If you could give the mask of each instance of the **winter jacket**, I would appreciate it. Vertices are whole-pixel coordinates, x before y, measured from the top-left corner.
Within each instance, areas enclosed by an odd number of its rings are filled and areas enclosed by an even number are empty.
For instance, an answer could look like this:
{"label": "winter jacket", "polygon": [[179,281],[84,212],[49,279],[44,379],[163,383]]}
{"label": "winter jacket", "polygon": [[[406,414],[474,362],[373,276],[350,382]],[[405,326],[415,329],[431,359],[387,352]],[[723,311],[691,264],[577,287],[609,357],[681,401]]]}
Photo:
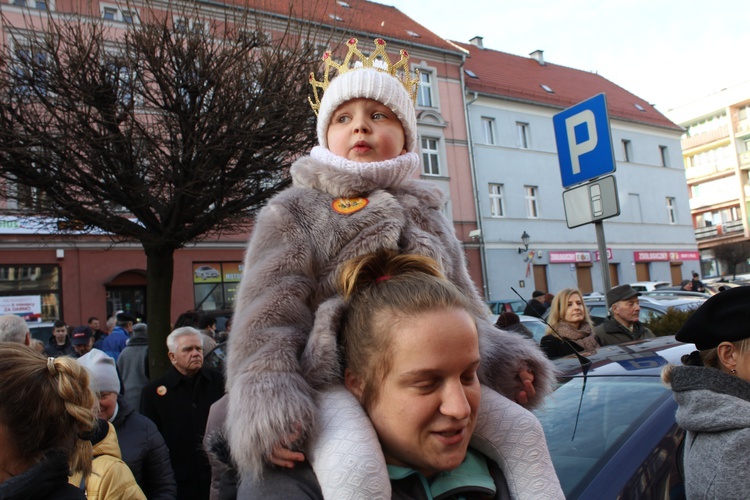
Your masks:
{"label": "winter jacket", "polygon": [[221,374],[204,367],[192,379],[181,375],[174,367],[170,367],[162,378],[154,381],[143,389],[141,406],[143,415],[153,421],[161,433],[168,448],[177,486],[178,496],[181,500],[189,499],[204,500],[209,497],[211,478],[211,471],[206,454],[202,447],[202,442],[211,405],[224,395],[224,380]]}
{"label": "winter jacket", "polygon": [[82,473],[77,473],[69,477],[69,483],[75,486],[85,485],[86,497],[90,500],[133,500],[146,499],[127,464],[121,460],[121,454],[116,432],[112,424],[100,419],[100,425],[95,437],[92,439],[93,449],[92,473],[82,483]]}
{"label": "winter jacket", "polygon": [[176,495],[176,485],[169,455],[169,451],[162,436],[153,422],[144,416],[138,413],[120,396],[118,400],[118,409],[117,414],[112,422],[117,434],[123,461],[128,465],[137,482],[149,500],[160,499],[174,499]]}
{"label": "winter jacket", "polygon": [[[261,472],[264,454],[284,439],[295,425],[301,425],[301,441],[314,433],[316,409],[313,392],[339,382],[341,371],[336,354],[336,337],[344,303],[337,294],[338,270],[346,261],[384,248],[428,256],[438,261],[445,276],[473,301],[483,359],[480,380],[513,399],[519,388],[517,375],[522,367],[529,366],[535,374],[536,397],[532,403],[537,403],[550,391],[553,369],[531,340],[498,330],[487,319],[488,312],[469,277],[462,248],[448,219],[444,215],[445,197],[437,185],[410,178],[420,161],[414,152],[375,164],[354,164],[317,146],[312,155],[297,160],[291,170],[294,185],[271,199],[258,216],[245,257],[243,275],[236,301],[227,368],[229,403],[227,427],[239,470]],[[344,199],[362,197],[352,203]]]}
{"label": "winter jacket", "polygon": [[80,489],[72,485],[68,481],[69,465],[68,458],[65,454],[58,452],[49,452],[42,461],[20,474],[0,483],[0,499],[5,500],[85,500],[85,493]]}
{"label": "winter jacket", "polygon": [[128,404],[137,411],[140,411],[140,402],[142,389],[150,382],[149,378],[148,363],[148,339],[145,337],[134,337],[132,337],[117,359],[117,367],[120,374],[123,385],[124,393],[124,397]]}
{"label": "winter jacket", "polygon": [[117,360],[121,352],[126,346],[130,336],[126,330],[120,326],[116,326],[104,340],[102,341],[101,348],[104,352],[116,360]]}
{"label": "winter jacket", "polygon": [[76,357],[78,356],[76,352],[71,343],[69,336],[66,336],[65,342],[62,346],[58,345],[54,335],[50,337],[50,338],[44,348],[44,354],[49,357],[68,356]]}
{"label": "winter jacket", "polygon": [[[240,483],[237,498],[290,499],[311,499],[320,500],[324,498],[314,472],[308,463],[296,464],[295,469],[268,469],[260,481],[247,480]],[[499,467],[482,455],[477,453],[479,460],[485,459],[489,475],[486,479],[494,483],[495,493],[485,487],[475,486],[449,489],[439,496],[440,500],[465,499],[487,500],[494,499],[511,499],[507,482]],[[427,490],[428,480],[418,472],[398,467],[391,474],[392,498],[398,500],[426,500],[434,498]]]}
{"label": "winter jacket", "polygon": [[676,422],[686,430],[684,453],[685,492],[688,499],[746,499],[750,488],[750,452],[750,383],[737,377],[714,368],[690,366],[680,366],[673,369],[671,386],[679,407],[676,414]]}
{"label": "winter jacket", "polygon": [[632,332],[612,317],[607,317],[603,323],[597,326],[594,330],[600,343],[602,346],[618,344],[625,342],[655,337],[654,333],[640,322],[634,323]]}

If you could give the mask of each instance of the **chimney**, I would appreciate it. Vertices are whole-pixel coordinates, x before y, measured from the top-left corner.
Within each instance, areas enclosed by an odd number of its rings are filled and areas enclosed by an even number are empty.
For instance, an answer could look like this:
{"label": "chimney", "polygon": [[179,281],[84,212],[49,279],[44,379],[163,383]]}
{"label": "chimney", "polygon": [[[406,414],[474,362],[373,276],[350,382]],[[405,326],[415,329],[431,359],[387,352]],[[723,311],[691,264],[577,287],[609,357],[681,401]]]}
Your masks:
{"label": "chimney", "polygon": [[471,44],[481,49],[483,49],[483,37],[481,36],[476,36],[469,40]]}
{"label": "chimney", "polygon": [[544,66],[545,64],[543,53],[544,51],[538,49],[529,54],[529,56],[537,61],[540,65]]}

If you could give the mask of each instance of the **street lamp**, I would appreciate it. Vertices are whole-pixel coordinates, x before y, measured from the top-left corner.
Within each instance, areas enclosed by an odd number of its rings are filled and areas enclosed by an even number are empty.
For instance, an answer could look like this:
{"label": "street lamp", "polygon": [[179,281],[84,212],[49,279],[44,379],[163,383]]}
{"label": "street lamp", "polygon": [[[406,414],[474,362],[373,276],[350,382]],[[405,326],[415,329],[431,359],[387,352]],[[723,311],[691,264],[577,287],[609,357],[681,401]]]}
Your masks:
{"label": "street lamp", "polygon": [[518,248],[518,253],[521,254],[527,251],[528,251],[530,241],[530,237],[528,233],[524,230],[521,238],[524,248]]}

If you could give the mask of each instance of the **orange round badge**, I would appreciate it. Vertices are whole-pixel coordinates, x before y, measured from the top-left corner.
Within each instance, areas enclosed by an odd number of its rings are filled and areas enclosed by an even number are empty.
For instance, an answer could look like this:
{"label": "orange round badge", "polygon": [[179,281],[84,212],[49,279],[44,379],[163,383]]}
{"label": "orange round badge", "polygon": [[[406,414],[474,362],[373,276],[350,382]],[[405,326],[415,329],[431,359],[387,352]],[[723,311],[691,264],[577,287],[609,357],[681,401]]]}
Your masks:
{"label": "orange round badge", "polygon": [[346,215],[356,212],[364,208],[369,203],[367,198],[356,197],[358,198],[337,198],[332,203],[332,207],[335,212]]}
{"label": "orange round badge", "polygon": [[167,392],[167,389],[163,384],[156,389],[157,394],[160,396],[164,396]]}

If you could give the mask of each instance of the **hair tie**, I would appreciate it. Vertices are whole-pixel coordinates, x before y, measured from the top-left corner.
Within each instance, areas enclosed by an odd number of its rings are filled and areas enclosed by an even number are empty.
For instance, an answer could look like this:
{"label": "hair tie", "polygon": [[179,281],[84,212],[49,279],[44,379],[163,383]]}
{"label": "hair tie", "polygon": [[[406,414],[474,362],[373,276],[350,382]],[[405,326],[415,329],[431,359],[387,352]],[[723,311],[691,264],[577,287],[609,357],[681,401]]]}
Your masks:
{"label": "hair tie", "polygon": [[376,278],[375,282],[376,284],[387,280],[391,278],[391,276],[389,275],[384,275],[377,278]]}
{"label": "hair tie", "polygon": [[53,376],[57,375],[57,371],[54,363],[55,359],[54,357],[48,357],[47,362],[47,366],[48,370]]}

